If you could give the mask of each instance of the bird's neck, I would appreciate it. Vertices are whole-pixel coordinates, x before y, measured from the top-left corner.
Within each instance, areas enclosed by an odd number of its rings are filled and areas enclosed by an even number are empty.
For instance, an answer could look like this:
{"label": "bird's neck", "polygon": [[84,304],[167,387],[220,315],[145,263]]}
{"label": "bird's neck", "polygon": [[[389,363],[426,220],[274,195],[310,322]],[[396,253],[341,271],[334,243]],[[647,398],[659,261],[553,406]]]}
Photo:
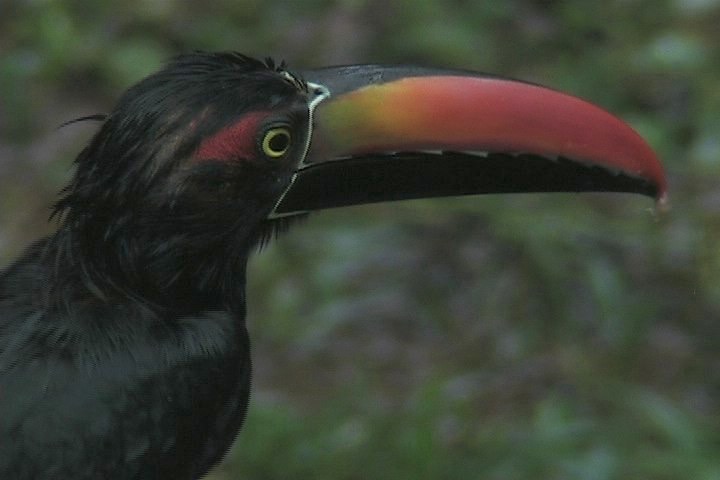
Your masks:
{"label": "bird's neck", "polygon": [[72,275],[76,280],[72,285],[82,285],[87,294],[104,301],[116,301],[118,296],[130,297],[159,308],[180,313],[208,310],[244,311],[245,272],[249,254],[255,243],[252,233],[245,234],[213,228],[209,225],[202,231],[194,231],[181,224],[168,221],[153,226],[133,223],[109,227],[98,222],[83,224],[64,223],[51,241],[50,246],[58,277],[56,284],[63,285],[63,276]]}

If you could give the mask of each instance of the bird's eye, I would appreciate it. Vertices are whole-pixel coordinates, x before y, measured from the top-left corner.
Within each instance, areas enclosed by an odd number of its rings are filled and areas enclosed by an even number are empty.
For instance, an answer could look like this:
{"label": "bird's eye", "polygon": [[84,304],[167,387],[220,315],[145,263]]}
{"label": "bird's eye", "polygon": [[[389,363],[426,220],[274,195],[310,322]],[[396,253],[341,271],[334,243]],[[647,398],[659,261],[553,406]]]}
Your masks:
{"label": "bird's eye", "polygon": [[286,154],[290,147],[291,143],[291,135],[289,130],[284,127],[279,127],[275,128],[271,128],[265,132],[262,142],[262,150],[265,155],[270,158],[278,158]]}

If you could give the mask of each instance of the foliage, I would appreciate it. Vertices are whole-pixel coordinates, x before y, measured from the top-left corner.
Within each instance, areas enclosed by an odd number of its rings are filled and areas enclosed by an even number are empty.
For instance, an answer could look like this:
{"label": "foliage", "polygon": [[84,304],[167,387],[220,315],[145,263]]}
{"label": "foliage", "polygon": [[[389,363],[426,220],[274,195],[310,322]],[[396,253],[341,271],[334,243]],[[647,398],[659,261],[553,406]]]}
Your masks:
{"label": "foliage", "polygon": [[720,135],[720,3],[716,0],[609,0],[601,4],[539,0],[476,2],[460,0],[314,0],[305,2],[241,0],[91,2],[87,0],[3,0],[0,29],[0,261],[7,264],[23,245],[52,228],[44,223],[55,192],[66,180],[71,159],[95,127],[87,122],[55,130],[65,120],[108,110],[119,93],[175,53],[196,49],[236,49],[253,55],[283,57],[293,66],[370,62],[408,62],[479,69],[541,83],[591,99],[630,121],[663,156],[670,178],[671,210],[656,213],[648,199],[613,195],[545,195],[417,201],[324,212],[293,230],[252,260],[249,323],[255,347],[255,392],[246,426],[228,460],[209,478],[316,478],[659,479],[720,479]]}

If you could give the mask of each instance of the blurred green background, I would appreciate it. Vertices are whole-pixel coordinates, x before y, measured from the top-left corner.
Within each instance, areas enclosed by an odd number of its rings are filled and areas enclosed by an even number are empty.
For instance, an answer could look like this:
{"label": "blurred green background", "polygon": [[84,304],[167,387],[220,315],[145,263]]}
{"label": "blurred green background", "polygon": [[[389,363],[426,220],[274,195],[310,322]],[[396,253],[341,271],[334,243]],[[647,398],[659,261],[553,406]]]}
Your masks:
{"label": "blurred green background", "polygon": [[109,111],[120,92],[177,53],[196,49],[230,50],[287,60],[291,67],[370,62],[414,63],[477,69],[541,83],[590,99],[629,121],[661,153],[670,177],[670,211],[660,215],[649,198],[612,194],[494,196],[382,204],[319,213],[267,248],[251,262],[248,322],[254,344],[254,392],[246,425],[226,462],[210,475],[211,480],[237,479],[720,479],[720,21],[720,0],[622,0],[590,1],[513,0],[505,2],[417,0],[273,1],[241,0],[96,2],[88,0],[2,0],[0,7],[0,264],[5,265],[32,239],[50,231],[48,206],[71,173],[71,161],[96,128],[91,121],[57,129],[67,119]]}

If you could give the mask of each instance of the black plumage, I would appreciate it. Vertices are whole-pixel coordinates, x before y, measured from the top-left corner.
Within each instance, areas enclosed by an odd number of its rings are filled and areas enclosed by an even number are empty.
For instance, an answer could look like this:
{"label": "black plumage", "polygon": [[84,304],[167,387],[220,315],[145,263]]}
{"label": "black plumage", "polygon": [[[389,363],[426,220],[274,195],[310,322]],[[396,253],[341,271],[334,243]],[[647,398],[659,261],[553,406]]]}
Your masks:
{"label": "black plumage", "polygon": [[[64,478],[158,478],[191,479],[203,475],[226,452],[242,423],[248,402],[250,373],[249,343],[245,323],[245,268],[249,253],[276,225],[266,218],[290,181],[309,134],[307,90],[303,82],[270,63],[264,63],[236,54],[198,54],[184,55],[127,91],[76,161],[76,173],[54,208],[58,231],[28,248],[23,255],[0,275],[0,477],[11,479]],[[279,125],[289,128],[293,139],[285,155],[270,158],[262,152],[262,134]],[[263,120],[240,128],[256,140],[226,158],[212,158],[245,141],[231,130],[257,111]]]}

